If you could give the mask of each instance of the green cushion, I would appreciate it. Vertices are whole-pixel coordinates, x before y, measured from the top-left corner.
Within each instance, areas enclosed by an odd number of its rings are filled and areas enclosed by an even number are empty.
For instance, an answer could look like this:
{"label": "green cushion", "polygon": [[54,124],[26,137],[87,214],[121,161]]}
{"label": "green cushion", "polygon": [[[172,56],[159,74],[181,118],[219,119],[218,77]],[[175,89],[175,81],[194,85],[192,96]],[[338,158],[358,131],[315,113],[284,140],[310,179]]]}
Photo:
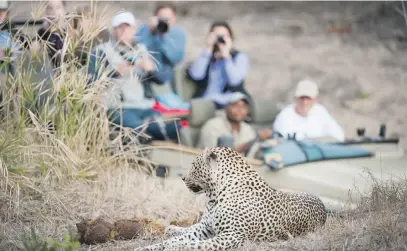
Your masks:
{"label": "green cushion", "polygon": [[267,100],[253,100],[253,102],[250,111],[250,121],[248,121],[252,124],[269,124],[273,123],[274,120],[280,110],[276,105],[276,104],[271,101]]}
{"label": "green cushion", "polygon": [[[187,67],[185,66],[177,66],[175,69],[175,89],[177,93],[183,100],[188,102],[192,100],[192,97],[196,90],[196,84],[191,80],[187,77],[186,73]],[[191,64],[187,64],[188,67]]]}
{"label": "green cushion", "polygon": [[200,129],[201,128],[188,127],[184,127],[180,132],[180,142],[183,146],[184,145],[191,147],[196,147],[197,144],[199,139]]}
{"label": "green cushion", "polygon": [[151,83],[151,88],[154,94],[155,95],[157,96],[162,94],[171,93],[172,91],[171,85],[168,83],[161,84]]}
{"label": "green cushion", "polygon": [[215,117],[216,107],[214,103],[212,101],[204,99],[192,99],[191,102],[190,110],[188,118],[189,124],[191,126],[200,128],[205,122],[214,117]]}
{"label": "green cushion", "polygon": [[180,143],[192,147],[196,147],[199,139],[200,130],[203,125],[210,119],[216,116],[216,109],[215,105],[212,101],[203,99],[193,99],[191,101],[190,112],[188,116],[189,127],[184,128],[180,132]]}

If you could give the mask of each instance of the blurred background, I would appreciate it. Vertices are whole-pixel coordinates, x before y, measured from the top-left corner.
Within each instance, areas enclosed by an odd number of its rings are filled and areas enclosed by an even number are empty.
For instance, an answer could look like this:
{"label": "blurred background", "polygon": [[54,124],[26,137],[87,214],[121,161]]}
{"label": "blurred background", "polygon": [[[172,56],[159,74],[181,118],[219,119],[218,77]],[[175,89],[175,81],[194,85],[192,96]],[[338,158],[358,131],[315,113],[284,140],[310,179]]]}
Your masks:
{"label": "blurred background", "polygon": [[[311,77],[320,85],[320,100],[343,127],[348,138],[356,136],[356,127],[366,127],[366,135],[378,135],[380,124],[386,123],[389,136],[398,136],[402,138],[402,144],[406,147],[407,123],[407,71],[407,21],[404,15],[406,3],[399,1],[381,2],[377,1],[349,2],[334,1],[318,2],[293,2],[277,1],[263,2],[249,1],[243,2],[221,1],[173,1],[177,8],[178,22],[187,32],[187,52],[183,62],[186,63],[197,57],[204,43],[204,38],[212,21],[224,19],[230,22],[236,38],[235,47],[247,53],[250,58],[250,72],[247,78],[246,85],[249,92],[258,97],[266,97],[283,105],[292,102],[292,93],[297,82],[303,77]],[[132,11],[140,23],[145,23],[152,12],[156,3],[152,1],[104,1],[96,4],[104,11],[113,14],[117,11],[123,9]],[[11,15],[13,19],[23,19],[31,16],[39,2],[15,1],[11,5]],[[67,8],[69,12],[76,7],[90,4],[90,1],[67,1]]]}

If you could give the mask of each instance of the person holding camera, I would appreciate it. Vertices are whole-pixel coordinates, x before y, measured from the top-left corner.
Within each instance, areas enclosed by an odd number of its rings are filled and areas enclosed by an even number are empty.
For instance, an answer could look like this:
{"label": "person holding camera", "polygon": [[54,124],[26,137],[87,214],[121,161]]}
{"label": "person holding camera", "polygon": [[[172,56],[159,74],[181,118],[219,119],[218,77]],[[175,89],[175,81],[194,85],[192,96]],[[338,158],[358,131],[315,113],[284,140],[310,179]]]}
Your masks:
{"label": "person holding camera", "polygon": [[176,8],[170,3],[166,2],[158,5],[155,10],[153,16],[149,18],[148,24],[142,24],[136,34],[136,40],[141,43],[145,44],[148,50],[154,58],[157,65],[157,69],[151,73],[151,80],[158,84],[170,83],[173,87],[174,81],[174,72],[173,68],[182,61],[185,53],[186,43],[186,33],[180,26],[176,25]]}
{"label": "person holding camera", "polygon": [[218,109],[222,109],[228,101],[232,92],[240,92],[248,96],[250,96],[244,87],[244,81],[249,69],[249,60],[246,54],[233,48],[233,33],[231,28],[228,23],[224,21],[220,21],[212,24],[206,39],[206,43],[199,56],[191,65],[187,71],[187,76],[197,84],[197,89],[192,98],[206,98],[211,100],[216,104]]}
{"label": "person holding camera", "polygon": [[154,99],[146,98],[144,94],[144,88],[140,81],[140,77],[155,69],[155,65],[149,55],[145,46],[135,41],[134,36],[136,29],[136,19],[132,13],[125,11],[117,14],[112,18],[113,34],[113,39],[97,46],[92,53],[88,69],[88,73],[90,77],[88,85],[89,86],[97,81],[105,80],[101,77],[107,74],[108,87],[101,96],[102,102],[107,109],[108,117],[114,124],[138,130],[143,124],[148,123],[146,130],[147,134],[151,135],[155,139],[162,140],[164,139],[173,140],[177,139],[177,132],[180,128],[180,123],[166,123],[160,119],[160,114],[152,109],[156,102]]}

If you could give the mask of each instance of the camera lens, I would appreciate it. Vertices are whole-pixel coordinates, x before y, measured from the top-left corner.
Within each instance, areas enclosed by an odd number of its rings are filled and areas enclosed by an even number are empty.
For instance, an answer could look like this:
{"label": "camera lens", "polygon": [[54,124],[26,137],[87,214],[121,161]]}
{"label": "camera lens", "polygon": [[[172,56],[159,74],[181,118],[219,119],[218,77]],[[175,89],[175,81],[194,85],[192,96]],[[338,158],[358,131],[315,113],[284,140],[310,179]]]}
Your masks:
{"label": "camera lens", "polygon": [[365,128],[357,128],[357,134],[359,137],[363,137],[365,134]]}
{"label": "camera lens", "polygon": [[167,32],[169,27],[168,26],[168,21],[166,20],[161,20],[163,19],[159,20],[157,27],[157,31],[160,33],[165,33]]}
{"label": "camera lens", "polygon": [[217,39],[218,43],[220,43],[225,44],[225,40],[224,40],[223,36],[218,36]]}

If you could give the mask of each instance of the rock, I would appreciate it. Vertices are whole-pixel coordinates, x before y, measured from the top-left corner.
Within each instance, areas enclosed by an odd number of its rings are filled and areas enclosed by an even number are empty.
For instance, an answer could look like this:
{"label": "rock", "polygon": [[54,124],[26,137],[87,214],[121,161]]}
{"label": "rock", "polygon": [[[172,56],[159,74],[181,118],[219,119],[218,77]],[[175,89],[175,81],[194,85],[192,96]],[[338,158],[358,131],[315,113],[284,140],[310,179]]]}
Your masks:
{"label": "rock", "polygon": [[88,229],[88,225],[86,220],[82,220],[81,222],[76,224],[78,235],[79,233],[79,241],[80,243],[84,243],[85,242],[84,237],[86,233],[87,227]]}
{"label": "rock", "polygon": [[145,223],[139,221],[125,220],[119,220],[115,222],[115,239],[118,240],[127,240],[132,239],[136,237],[139,237],[144,231],[143,232]]}
{"label": "rock", "polygon": [[102,224],[97,224],[93,226],[90,226],[87,230],[84,237],[84,243],[89,245],[108,242],[110,238],[111,229]]}
{"label": "rock", "polygon": [[77,230],[79,235],[79,239],[80,243],[91,244],[102,243],[106,242],[111,239],[111,232],[114,228],[114,225],[104,220],[99,218],[100,219],[92,220],[83,220],[79,223],[76,224]]}

